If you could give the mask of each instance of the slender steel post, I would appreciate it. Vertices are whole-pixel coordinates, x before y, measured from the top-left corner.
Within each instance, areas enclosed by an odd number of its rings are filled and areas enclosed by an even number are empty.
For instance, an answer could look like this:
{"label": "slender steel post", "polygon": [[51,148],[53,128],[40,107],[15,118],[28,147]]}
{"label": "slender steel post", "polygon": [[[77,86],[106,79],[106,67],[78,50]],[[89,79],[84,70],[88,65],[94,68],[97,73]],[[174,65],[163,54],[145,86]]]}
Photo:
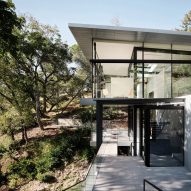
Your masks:
{"label": "slender steel post", "polygon": [[139,136],[140,144],[140,156],[142,156],[143,144],[143,110],[144,109],[140,108],[140,115],[139,113],[140,117],[140,125],[139,123],[140,127],[139,125],[140,131],[140,138]]}
{"label": "slender steel post", "polygon": [[144,120],[145,126],[144,124],[145,130],[145,165],[149,167],[150,165],[150,111],[149,109],[145,109],[144,116]]}
{"label": "slender steel post", "polygon": [[[97,64],[95,61],[94,66],[94,98],[98,97],[97,96]],[[97,59],[96,54],[96,42],[93,43],[94,53],[94,60],[96,60]]]}
{"label": "slender steel post", "polygon": [[[92,62],[90,62],[91,66],[91,73],[92,71],[91,76],[91,81],[92,85],[91,83],[92,87],[92,98],[94,98],[94,63]],[[93,42],[94,44],[94,40],[92,37],[92,59],[94,59],[94,47]]]}
{"label": "slender steel post", "polygon": [[144,42],[143,44],[142,57],[143,62],[142,65],[142,98],[144,98],[144,64],[145,66],[144,61]]}
{"label": "slender steel post", "polygon": [[172,43],[171,45],[171,99],[173,96],[173,66],[172,61],[173,57],[172,52]]}
{"label": "slender steel post", "polygon": [[185,109],[183,106],[182,110],[183,114],[182,115],[182,121],[183,125],[182,123],[183,131],[183,149],[182,147],[183,151],[183,161],[182,166],[184,166],[185,162],[185,146],[184,148],[185,140]]}
{"label": "slender steel post", "polygon": [[137,95],[137,61],[136,63],[137,57],[137,51],[135,48],[134,57],[134,61],[135,59],[134,66],[134,96],[136,99]]}
{"label": "slender steel post", "polygon": [[96,146],[98,151],[102,143],[102,133],[103,135],[102,130],[102,121],[103,111],[103,107],[102,103],[98,102],[96,104]]}
{"label": "slender steel post", "polygon": [[137,156],[137,109],[134,105],[133,112],[133,128],[134,142],[134,156]]}

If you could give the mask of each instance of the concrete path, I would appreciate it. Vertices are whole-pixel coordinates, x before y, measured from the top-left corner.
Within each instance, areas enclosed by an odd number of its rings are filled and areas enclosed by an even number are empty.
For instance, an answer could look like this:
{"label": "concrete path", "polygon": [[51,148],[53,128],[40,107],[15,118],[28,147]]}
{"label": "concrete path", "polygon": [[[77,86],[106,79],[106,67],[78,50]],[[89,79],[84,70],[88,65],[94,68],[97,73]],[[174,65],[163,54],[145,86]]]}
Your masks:
{"label": "concrete path", "polygon": [[[102,146],[102,155],[103,159],[102,163],[99,167],[99,172],[96,181],[94,189],[96,191],[143,191],[143,179],[146,179],[153,183],[157,186],[163,190],[170,191],[191,191],[191,172],[187,171],[184,167],[145,167],[142,158],[138,157],[117,156],[117,147],[115,143],[104,143]],[[147,189],[147,191],[151,191],[151,189]],[[104,158],[103,156],[104,153]]]}

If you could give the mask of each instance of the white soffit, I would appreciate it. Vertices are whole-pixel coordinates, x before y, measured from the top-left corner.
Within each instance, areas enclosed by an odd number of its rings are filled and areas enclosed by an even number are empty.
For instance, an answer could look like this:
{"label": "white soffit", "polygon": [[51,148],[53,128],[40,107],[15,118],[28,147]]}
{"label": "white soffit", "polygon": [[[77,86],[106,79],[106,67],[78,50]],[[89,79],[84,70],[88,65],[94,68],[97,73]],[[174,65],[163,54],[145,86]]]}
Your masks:
{"label": "white soffit", "polygon": [[138,42],[151,43],[168,44],[187,45],[191,45],[191,33],[187,32],[178,31],[164,30],[155,29],[133,28],[127,27],[105,26],[99,25],[79,24],[71,23],[70,22],[69,27],[76,40],[81,48],[87,59],[91,59],[92,57],[92,39],[104,40],[119,41]]}
{"label": "white soffit", "polygon": [[141,46],[141,44],[137,45],[139,44],[134,45],[136,44],[123,43],[103,42],[96,42],[96,48],[97,54],[99,59],[131,59],[132,54],[134,46]]}

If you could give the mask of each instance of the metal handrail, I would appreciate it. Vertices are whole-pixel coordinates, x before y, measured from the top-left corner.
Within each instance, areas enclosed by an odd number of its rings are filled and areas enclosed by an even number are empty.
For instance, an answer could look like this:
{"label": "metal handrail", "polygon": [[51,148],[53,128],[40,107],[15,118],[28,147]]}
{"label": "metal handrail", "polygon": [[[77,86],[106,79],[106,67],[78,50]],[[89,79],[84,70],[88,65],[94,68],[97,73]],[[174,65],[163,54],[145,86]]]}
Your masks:
{"label": "metal handrail", "polygon": [[143,179],[143,191],[147,191],[145,189],[145,183],[147,183],[157,190],[158,191],[163,191],[163,190],[159,188],[155,185],[146,179]]}

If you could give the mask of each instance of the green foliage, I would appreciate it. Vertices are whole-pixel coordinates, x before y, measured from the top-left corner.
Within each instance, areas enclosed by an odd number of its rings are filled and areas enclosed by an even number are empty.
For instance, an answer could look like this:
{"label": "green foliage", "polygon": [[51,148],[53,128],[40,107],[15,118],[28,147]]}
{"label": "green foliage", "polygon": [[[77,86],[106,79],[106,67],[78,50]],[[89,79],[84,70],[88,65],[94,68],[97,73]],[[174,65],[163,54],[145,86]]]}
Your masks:
{"label": "green foliage", "polygon": [[79,116],[82,121],[82,123],[85,123],[90,122],[95,119],[95,110],[90,109],[92,108],[88,108],[83,111],[79,113]]}
{"label": "green foliage", "polygon": [[25,150],[26,150],[32,154],[26,159],[22,158],[15,162],[9,166],[7,174],[8,176],[9,184],[13,188],[18,185],[21,179],[37,179],[44,182],[51,182],[56,181],[54,177],[50,174],[50,172],[60,168],[63,168],[74,159],[74,156],[79,158],[85,160],[91,161],[94,155],[94,151],[89,145],[89,141],[88,137],[90,136],[90,128],[81,128],[74,131],[65,131],[61,134],[56,137],[57,138],[43,140],[38,142],[35,141],[25,146]]}
{"label": "green foliage", "polygon": [[17,17],[15,10],[15,7],[11,0],[7,0],[7,1],[0,0],[0,11],[1,15],[0,22],[0,53],[4,53],[8,51],[15,52],[16,47],[17,43],[17,37],[14,33],[14,29],[16,28],[20,28],[21,27],[22,19]]}
{"label": "green foliage", "polygon": [[103,114],[103,118],[106,119],[110,120],[111,119],[115,119],[118,115],[119,113],[117,109],[113,108],[106,108],[105,110],[104,108]]}
{"label": "green foliage", "polygon": [[71,46],[70,49],[70,50],[72,54],[72,59],[77,65],[79,70],[84,70],[82,71],[84,75],[87,75],[91,73],[91,65],[90,65],[88,60],[87,60],[79,46],[80,45],[75,44]]}
{"label": "green foliage", "polygon": [[0,170],[0,185],[2,185],[6,180],[6,176],[4,175],[3,174]]}
{"label": "green foliage", "polygon": [[182,22],[181,29],[179,30],[188,31],[186,32],[191,32],[191,11],[188,11],[185,15]]}
{"label": "green foliage", "polygon": [[[47,108],[51,109],[60,103],[67,101],[73,97],[78,93],[78,87],[83,88],[84,80],[90,73],[91,68],[78,46],[74,46],[73,49],[69,49],[68,45],[62,42],[59,32],[55,27],[41,24],[32,17],[24,19],[16,16],[14,5],[11,0],[4,1],[0,0],[0,10],[1,14],[0,23],[0,57],[0,129],[8,138],[2,142],[6,142],[6,150],[3,145],[0,148],[0,155],[4,154],[8,148],[12,150],[16,149],[19,151],[21,145],[10,143],[15,143],[14,138],[14,134],[19,131],[25,132],[26,129],[35,125],[33,112],[36,112],[36,120],[40,115],[45,113]],[[14,188],[18,184],[24,179],[33,179],[36,177],[43,181],[47,181],[51,179],[47,172],[64,166],[73,159],[73,157],[82,151],[82,156],[89,159],[90,154],[87,147],[90,141],[86,138],[90,135],[88,130],[79,130],[75,132],[66,132],[52,140],[43,140],[33,145],[29,145],[31,150],[32,156],[26,159],[20,159],[9,166],[8,177],[10,186]],[[78,65],[77,71],[69,65],[73,53],[73,59]],[[86,116],[84,120],[87,121]],[[24,149],[27,149],[27,145]],[[11,136],[12,142],[10,140]]]}
{"label": "green foliage", "polygon": [[16,174],[13,174],[8,177],[8,182],[9,188],[13,189],[14,190],[16,186],[20,184],[21,183],[23,179],[21,178],[20,177],[20,176]]}
{"label": "green foliage", "polygon": [[172,72],[173,77],[177,78],[186,77],[190,77],[191,75],[191,66],[188,64],[179,65],[181,64],[176,64],[174,65],[173,66],[173,74]]}
{"label": "green foliage", "polygon": [[78,83],[85,83],[86,92],[91,90],[91,66],[88,60],[87,60],[79,46],[80,45],[75,44],[70,47],[70,50],[72,54],[72,58],[73,62],[75,62],[77,67],[76,76],[78,76]]}
{"label": "green foliage", "polygon": [[8,135],[1,135],[0,144],[1,145],[8,150],[9,150],[11,145],[15,143],[14,142],[10,136]]}
{"label": "green foliage", "polygon": [[32,80],[34,85],[33,86],[33,96],[37,94],[44,99],[41,103],[41,108],[43,108],[42,112],[45,112],[49,104],[53,108],[57,103],[57,101],[62,101],[62,99],[57,99],[58,95],[57,93],[59,89],[60,90],[64,91],[63,84],[70,80],[72,74],[67,64],[71,62],[71,55],[69,51],[68,45],[62,42],[61,37],[57,28],[46,25],[41,24],[36,20],[32,17],[28,17],[24,16],[26,17],[26,22],[21,33],[20,39],[21,45],[20,43],[20,48],[22,52],[22,57],[25,63],[22,68],[26,73]]}
{"label": "green foliage", "polygon": [[17,112],[14,108],[12,108],[8,111],[3,113],[0,117],[0,130],[2,133],[10,135],[11,133],[12,132],[16,130],[18,126],[19,117],[20,117]]}
{"label": "green foliage", "polygon": [[58,161],[54,161],[54,158],[48,155],[46,155],[42,157],[38,159],[37,159],[35,163],[36,163],[36,166],[38,173],[43,173],[47,172],[51,170],[53,170],[54,167],[56,162]]}
{"label": "green foliage", "polygon": [[[10,107],[14,107],[21,116],[25,118],[24,122],[26,127],[32,112],[36,111],[36,119],[40,127],[40,115],[45,113],[48,107],[52,108],[61,102],[68,100],[67,93],[69,91],[65,91],[64,84],[71,79],[73,73],[68,66],[71,61],[71,55],[67,44],[63,43],[58,30],[54,27],[41,24],[31,17],[26,18],[26,22],[23,22],[22,30],[17,30],[17,48],[17,52],[15,53],[0,54],[0,95],[2,103],[7,103],[5,109],[9,110]],[[60,96],[56,93],[60,90]]]}
{"label": "green foliage", "polygon": [[7,150],[4,145],[0,145],[0,157],[3,156],[3,155]]}
{"label": "green foliage", "polygon": [[32,179],[36,176],[37,172],[35,164],[32,160],[26,159],[22,159],[14,163],[9,166],[9,174],[13,175],[17,175],[19,177],[23,178]]}
{"label": "green foliage", "polygon": [[[42,154],[36,160],[36,166],[38,173],[43,173],[62,167],[64,167],[66,163],[70,162],[74,156],[78,153],[80,153],[80,156],[84,156],[84,160],[85,159],[91,160],[90,159],[93,153],[90,146],[89,145],[89,140],[83,137],[87,137],[90,136],[90,129],[86,128],[84,129],[79,129],[72,133],[66,133],[66,132],[55,139],[49,141],[42,144],[41,145],[41,150]],[[84,148],[86,151],[83,152]]]}
{"label": "green foliage", "polygon": [[95,154],[95,150],[91,147],[86,147],[88,148],[84,148],[80,153],[80,156],[84,159],[89,161],[87,162],[91,162],[91,161],[93,158]]}
{"label": "green foliage", "polygon": [[54,176],[47,173],[43,174],[38,173],[36,178],[38,178],[36,179],[42,182],[48,183],[52,183],[56,182],[56,178]]}

